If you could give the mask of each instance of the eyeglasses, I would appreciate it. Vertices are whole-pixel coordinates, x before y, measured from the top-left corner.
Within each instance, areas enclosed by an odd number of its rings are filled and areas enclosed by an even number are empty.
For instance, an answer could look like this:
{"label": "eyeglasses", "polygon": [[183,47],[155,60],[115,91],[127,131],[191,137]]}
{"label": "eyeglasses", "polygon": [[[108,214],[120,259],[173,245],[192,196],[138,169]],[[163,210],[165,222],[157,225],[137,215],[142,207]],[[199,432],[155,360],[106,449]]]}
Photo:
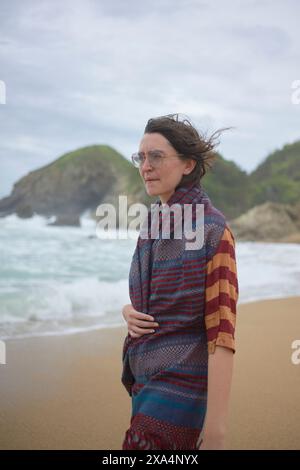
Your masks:
{"label": "eyeglasses", "polygon": [[[157,168],[161,166],[164,159],[174,158],[178,159],[179,154],[176,156],[167,156],[162,153],[162,152],[155,150],[148,152],[148,157],[149,163],[152,167]],[[145,154],[142,152],[139,152],[132,154],[131,159],[133,164],[136,168],[140,168],[143,164],[145,161]]]}

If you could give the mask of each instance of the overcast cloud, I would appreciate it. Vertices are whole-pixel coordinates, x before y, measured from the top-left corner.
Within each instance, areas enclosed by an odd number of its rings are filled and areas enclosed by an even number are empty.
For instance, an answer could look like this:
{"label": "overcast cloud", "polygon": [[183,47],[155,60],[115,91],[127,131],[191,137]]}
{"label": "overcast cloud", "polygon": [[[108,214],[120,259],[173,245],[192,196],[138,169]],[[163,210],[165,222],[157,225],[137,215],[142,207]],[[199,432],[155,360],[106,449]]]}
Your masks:
{"label": "overcast cloud", "polygon": [[0,0],[0,79],[6,84],[6,104],[0,104],[0,198],[8,194],[16,180],[28,172],[46,164],[68,151],[91,144],[109,144],[128,158],[137,149],[145,124],[150,117],[177,112],[187,115],[200,130],[211,132],[220,127],[235,126],[233,130],[222,135],[219,150],[226,159],[233,160],[244,170],[251,171],[272,151],[287,143],[300,139],[300,105],[292,104],[292,81],[300,79],[300,3],[296,0],[243,0],[239,1],[153,0],[149,1],[77,0],[34,0]]}

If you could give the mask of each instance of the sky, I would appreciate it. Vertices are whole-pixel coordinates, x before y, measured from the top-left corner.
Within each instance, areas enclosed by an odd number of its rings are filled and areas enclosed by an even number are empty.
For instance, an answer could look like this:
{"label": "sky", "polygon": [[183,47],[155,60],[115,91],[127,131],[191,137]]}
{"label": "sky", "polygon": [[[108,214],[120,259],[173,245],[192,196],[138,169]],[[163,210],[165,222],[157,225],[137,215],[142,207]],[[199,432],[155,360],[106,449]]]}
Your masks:
{"label": "sky", "polygon": [[292,101],[294,81],[300,80],[300,2],[296,0],[231,0],[225,1],[176,0],[21,0],[1,0],[0,7],[0,198],[8,195],[16,181],[29,172],[49,163],[65,153],[84,146],[98,144],[110,145],[127,158],[137,150],[148,118],[176,112],[189,118],[198,130],[208,135],[217,129],[232,126],[231,130],[223,133],[217,150],[228,160],[232,160],[249,173],[271,152],[286,144],[300,139],[300,105]]}

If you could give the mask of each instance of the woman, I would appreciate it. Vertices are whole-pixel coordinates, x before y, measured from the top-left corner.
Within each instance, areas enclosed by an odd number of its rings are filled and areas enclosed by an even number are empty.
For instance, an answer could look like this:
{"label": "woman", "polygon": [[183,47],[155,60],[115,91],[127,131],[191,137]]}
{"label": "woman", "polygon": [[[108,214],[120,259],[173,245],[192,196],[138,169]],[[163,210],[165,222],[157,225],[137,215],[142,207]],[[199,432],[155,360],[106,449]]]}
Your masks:
{"label": "woman", "polygon": [[[159,196],[157,203],[161,209],[178,203],[182,209],[186,203],[193,206],[193,229],[197,220],[195,213],[196,203],[204,206],[204,241],[200,248],[187,250],[185,233],[181,238],[174,238],[174,222],[168,239],[163,239],[160,231],[157,237],[139,237],[133,257],[129,276],[130,304],[124,306],[122,312],[128,326],[128,333],[123,344],[123,363],[122,382],[132,400],[132,413],[130,425],[125,434],[122,449],[169,449],[174,450],[223,449],[235,347],[236,306],[238,298],[238,287],[235,254],[235,240],[223,214],[213,206],[200,181],[212,163],[215,133],[207,140],[201,136],[188,120],[178,121],[178,115],[168,115],[148,120],[138,151],[133,157],[133,162],[138,168],[149,196]],[[148,212],[148,230],[151,225],[152,210]],[[160,218],[159,230],[163,224]]]}

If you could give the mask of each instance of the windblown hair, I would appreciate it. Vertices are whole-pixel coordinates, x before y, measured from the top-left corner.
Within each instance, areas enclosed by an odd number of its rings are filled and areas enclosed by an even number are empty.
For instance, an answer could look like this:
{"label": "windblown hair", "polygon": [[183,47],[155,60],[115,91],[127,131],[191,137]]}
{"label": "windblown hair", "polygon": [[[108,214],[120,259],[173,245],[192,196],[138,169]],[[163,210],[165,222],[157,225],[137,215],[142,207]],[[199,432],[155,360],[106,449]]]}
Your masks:
{"label": "windblown hair", "polygon": [[197,162],[192,172],[188,175],[183,175],[182,179],[176,188],[192,183],[200,185],[200,180],[212,166],[216,158],[216,154],[212,151],[219,143],[218,138],[223,131],[231,128],[223,128],[216,131],[208,138],[202,134],[191,124],[190,120],[185,118],[181,122],[179,119],[179,113],[149,119],[143,133],[159,133],[164,136],[178,153],[180,159],[192,159]]}

